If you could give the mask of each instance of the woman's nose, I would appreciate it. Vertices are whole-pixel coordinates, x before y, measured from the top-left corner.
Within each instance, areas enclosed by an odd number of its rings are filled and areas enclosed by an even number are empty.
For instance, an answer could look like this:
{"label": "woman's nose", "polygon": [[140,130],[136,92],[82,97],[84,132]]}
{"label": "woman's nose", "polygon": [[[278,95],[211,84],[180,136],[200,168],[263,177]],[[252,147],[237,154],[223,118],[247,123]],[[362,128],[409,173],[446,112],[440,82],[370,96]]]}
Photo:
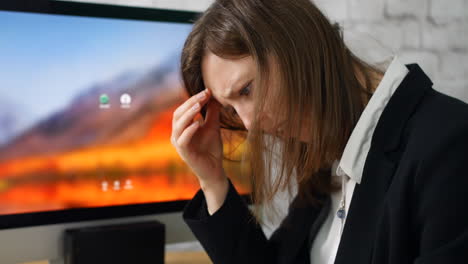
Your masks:
{"label": "woman's nose", "polygon": [[249,130],[251,129],[251,120],[249,118],[245,117],[241,117],[241,119],[246,129]]}
{"label": "woman's nose", "polygon": [[250,116],[246,113],[243,111],[236,111],[244,126],[247,130],[250,130],[251,128],[252,121]]}

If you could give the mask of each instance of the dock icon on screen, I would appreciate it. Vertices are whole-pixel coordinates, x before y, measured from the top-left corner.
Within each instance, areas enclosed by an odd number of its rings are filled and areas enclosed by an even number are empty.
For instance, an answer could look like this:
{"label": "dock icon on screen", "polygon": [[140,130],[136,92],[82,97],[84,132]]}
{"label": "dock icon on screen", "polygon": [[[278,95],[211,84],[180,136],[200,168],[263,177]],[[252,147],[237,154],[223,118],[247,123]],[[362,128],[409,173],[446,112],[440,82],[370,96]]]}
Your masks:
{"label": "dock icon on screen", "polygon": [[100,108],[105,109],[110,108],[110,103],[109,96],[106,94],[101,94],[99,100],[100,104]]}
{"label": "dock icon on screen", "polygon": [[120,98],[121,106],[123,108],[130,108],[130,106],[132,99],[130,95],[126,93],[124,94],[122,94]]}

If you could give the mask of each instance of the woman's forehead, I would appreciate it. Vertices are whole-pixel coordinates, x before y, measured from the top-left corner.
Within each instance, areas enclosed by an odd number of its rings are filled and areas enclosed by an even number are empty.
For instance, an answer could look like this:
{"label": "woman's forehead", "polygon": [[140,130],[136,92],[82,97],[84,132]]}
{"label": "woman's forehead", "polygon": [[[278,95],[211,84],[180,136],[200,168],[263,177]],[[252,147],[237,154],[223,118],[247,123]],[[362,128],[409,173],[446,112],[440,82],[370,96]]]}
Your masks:
{"label": "woman's forehead", "polygon": [[254,69],[254,64],[250,56],[239,59],[228,59],[222,58],[212,53],[207,53],[202,60],[202,76],[206,88],[210,90],[216,99],[221,100],[231,98],[234,91],[247,79],[253,77]]}

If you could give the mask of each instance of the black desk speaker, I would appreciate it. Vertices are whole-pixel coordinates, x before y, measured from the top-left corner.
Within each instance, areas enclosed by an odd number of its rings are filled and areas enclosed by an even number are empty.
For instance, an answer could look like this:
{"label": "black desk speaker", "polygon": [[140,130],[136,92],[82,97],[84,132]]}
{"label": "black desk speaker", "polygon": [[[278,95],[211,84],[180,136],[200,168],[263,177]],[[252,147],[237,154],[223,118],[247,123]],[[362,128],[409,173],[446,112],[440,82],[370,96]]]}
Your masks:
{"label": "black desk speaker", "polygon": [[165,240],[165,225],[156,221],[147,222],[102,226],[69,229],[65,231],[64,246],[65,264],[133,264],[137,263],[154,264],[164,264]]}

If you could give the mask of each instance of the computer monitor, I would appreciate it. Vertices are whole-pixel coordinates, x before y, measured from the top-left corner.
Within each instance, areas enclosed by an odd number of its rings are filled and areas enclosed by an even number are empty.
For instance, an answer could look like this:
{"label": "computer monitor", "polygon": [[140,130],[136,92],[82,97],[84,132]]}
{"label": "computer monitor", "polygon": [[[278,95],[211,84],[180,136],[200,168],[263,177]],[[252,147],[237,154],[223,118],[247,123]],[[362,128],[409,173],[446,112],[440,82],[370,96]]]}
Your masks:
{"label": "computer monitor", "polygon": [[[181,219],[181,210],[199,188],[196,177],[180,158],[170,141],[172,113],[187,97],[180,78],[179,63],[182,46],[198,14],[193,12],[59,1],[19,1],[11,0],[0,3],[0,119],[0,263],[7,264],[42,259],[61,258],[61,238],[64,228],[110,223],[129,222],[150,219],[158,219],[166,224],[168,243],[194,239]],[[225,167],[230,178],[248,203],[249,183],[239,163],[228,163]],[[239,144],[236,155],[241,156],[243,144]]]}

